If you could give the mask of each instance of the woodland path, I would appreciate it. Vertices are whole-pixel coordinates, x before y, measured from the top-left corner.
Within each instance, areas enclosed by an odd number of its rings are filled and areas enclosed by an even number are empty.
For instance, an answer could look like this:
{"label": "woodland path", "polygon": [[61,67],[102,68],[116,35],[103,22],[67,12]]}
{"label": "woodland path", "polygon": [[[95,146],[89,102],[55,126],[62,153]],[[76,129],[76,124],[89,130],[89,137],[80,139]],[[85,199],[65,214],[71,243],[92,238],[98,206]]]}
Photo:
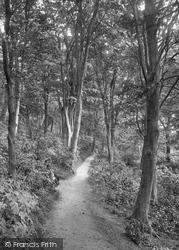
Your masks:
{"label": "woodland path", "polygon": [[129,250],[136,249],[133,244],[130,246],[129,242],[120,239],[120,226],[117,222],[116,219],[98,204],[91,199],[92,194],[91,192],[91,188],[87,181],[89,166],[94,157],[90,156],[75,170],[76,174],[70,178],[61,182],[57,189],[60,193],[61,198],[56,202],[44,229],[48,231],[48,237],[63,238],[64,250],[78,250],[82,249],[89,250]]}

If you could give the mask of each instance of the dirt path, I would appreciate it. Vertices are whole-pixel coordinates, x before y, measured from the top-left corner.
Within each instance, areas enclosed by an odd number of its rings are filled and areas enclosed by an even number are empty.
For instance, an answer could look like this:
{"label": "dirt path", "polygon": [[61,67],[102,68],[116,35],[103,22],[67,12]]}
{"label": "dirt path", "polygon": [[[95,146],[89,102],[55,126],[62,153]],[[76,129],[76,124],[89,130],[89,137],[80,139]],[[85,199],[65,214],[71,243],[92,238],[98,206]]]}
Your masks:
{"label": "dirt path", "polygon": [[90,194],[91,189],[87,181],[88,174],[88,170],[93,157],[88,157],[78,168],[76,171],[76,175],[72,177],[67,180],[61,182],[57,189],[60,193],[62,199],[56,202],[55,206],[51,214],[49,219],[46,224],[46,228],[50,233],[49,237],[63,238],[64,244],[64,250],[78,250],[82,249],[89,250],[131,250],[136,248],[133,246],[126,246],[124,242],[121,241],[119,235],[120,227],[114,217],[108,213],[96,203],[90,199],[91,192]]}

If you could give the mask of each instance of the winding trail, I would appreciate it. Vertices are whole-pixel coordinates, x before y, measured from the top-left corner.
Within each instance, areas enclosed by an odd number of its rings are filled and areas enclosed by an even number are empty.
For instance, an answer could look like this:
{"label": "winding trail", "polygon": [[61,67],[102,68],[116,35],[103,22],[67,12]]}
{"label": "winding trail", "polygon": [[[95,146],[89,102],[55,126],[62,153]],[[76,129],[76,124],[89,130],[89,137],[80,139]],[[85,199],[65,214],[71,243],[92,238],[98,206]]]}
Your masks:
{"label": "winding trail", "polygon": [[55,203],[54,209],[53,209],[47,222],[45,227],[48,232],[48,237],[63,238],[64,250],[78,250],[82,249],[89,250],[131,250],[136,248],[132,246],[126,246],[125,242],[123,243],[119,238],[120,227],[114,217],[108,213],[101,207],[96,203],[91,200],[91,188],[87,181],[89,167],[93,157],[89,157],[77,168],[75,176],[61,182],[57,189],[60,193],[61,199]]}

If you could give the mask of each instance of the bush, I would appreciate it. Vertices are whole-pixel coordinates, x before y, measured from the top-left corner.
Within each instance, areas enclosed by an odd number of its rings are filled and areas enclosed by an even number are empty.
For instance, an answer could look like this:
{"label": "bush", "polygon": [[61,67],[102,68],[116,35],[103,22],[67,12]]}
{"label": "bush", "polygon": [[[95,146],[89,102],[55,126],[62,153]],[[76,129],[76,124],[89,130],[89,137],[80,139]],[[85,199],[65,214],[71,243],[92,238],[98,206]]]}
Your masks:
{"label": "bush", "polygon": [[122,156],[122,160],[127,166],[134,167],[138,167],[138,165],[136,161],[136,157],[132,154],[125,154]]}
{"label": "bush", "polygon": [[133,205],[135,201],[136,195],[138,188],[138,182],[139,176],[137,176],[131,168],[126,166],[122,161],[117,163],[112,164],[110,165],[107,161],[103,160],[96,160],[93,165],[93,167],[91,170],[91,174],[90,181],[93,182],[99,186],[102,191],[103,195],[103,200],[107,203],[118,208],[122,206],[122,207],[130,209]]}

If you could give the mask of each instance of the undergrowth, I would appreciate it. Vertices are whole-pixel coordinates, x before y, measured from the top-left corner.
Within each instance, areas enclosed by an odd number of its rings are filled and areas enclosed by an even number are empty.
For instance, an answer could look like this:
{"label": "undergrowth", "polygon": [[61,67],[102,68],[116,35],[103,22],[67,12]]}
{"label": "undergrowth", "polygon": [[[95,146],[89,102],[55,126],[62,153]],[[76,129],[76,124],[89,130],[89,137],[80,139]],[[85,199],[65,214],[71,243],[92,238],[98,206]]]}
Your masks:
{"label": "undergrowth", "polygon": [[[108,204],[113,208],[115,212],[128,218],[132,213],[137,195],[140,182],[140,177],[141,171],[135,162],[133,162],[133,158],[129,162],[128,157],[124,157],[117,162],[109,164],[105,158],[96,157],[90,172],[90,177],[89,181],[93,184],[97,193],[99,193],[102,201]],[[153,229],[159,235],[166,236],[173,240],[179,240],[179,175],[166,166],[162,165],[157,167],[158,185],[158,205],[151,202],[149,218]],[[126,227],[126,233],[131,240],[138,244],[151,246],[153,244],[148,240],[149,236],[146,231],[144,225],[140,221],[130,220]]]}
{"label": "undergrowth", "polygon": [[41,237],[43,224],[45,216],[49,211],[53,203],[53,200],[58,198],[58,194],[54,187],[58,185],[58,181],[65,178],[71,174],[72,166],[72,158],[71,154],[59,139],[54,135],[49,133],[45,138],[44,135],[40,135],[36,140],[32,140],[26,136],[18,136],[16,144],[16,160],[17,176],[15,180],[10,179],[8,176],[8,170],[7,137],[6,132],[1,134],[0,149],[0,166],[1,164],[0,179],[1,184],[0,191],[0,237],[3,238]]}

